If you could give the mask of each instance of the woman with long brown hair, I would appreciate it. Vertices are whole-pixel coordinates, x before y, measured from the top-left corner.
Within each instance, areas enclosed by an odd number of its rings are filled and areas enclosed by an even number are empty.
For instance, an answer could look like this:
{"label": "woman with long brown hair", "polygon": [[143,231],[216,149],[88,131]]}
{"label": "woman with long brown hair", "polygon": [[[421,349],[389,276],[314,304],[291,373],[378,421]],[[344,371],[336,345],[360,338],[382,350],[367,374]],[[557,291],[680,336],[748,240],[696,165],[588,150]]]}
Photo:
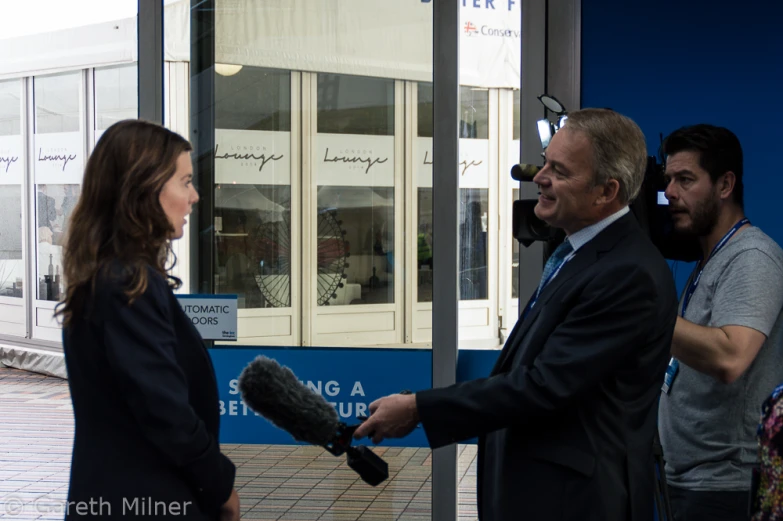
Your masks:
{"label": "woman with long brown hair", "polygon": [[81,195],[72,215],[64,255],[66,295],[57,312],[63,322],[63,344],[75,419],[75,433],[66,519],[85,517],[118,518],[239,519],[239,501],[234,488],[235,466],[219,449],[219,400],[214,370],[201,338],[180,307],[171,289],[181,282],[168,274],[166,266],[171,241],[182,237],[186,220],[198,198],[192,182],[191,145],[182,137],[158,125],[135,119],[117,122],[104,132],[87,163]]}

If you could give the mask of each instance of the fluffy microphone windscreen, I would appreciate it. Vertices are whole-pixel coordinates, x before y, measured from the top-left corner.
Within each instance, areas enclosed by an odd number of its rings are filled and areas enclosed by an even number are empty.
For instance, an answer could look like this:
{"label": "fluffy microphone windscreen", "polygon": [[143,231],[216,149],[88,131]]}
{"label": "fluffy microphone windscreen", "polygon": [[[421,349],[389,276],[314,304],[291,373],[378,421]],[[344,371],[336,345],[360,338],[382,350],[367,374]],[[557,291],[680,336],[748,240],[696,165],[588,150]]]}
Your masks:
{"label": "fluffy microphone windscreen", "polygon": [[288,432],[296,440],[322,446],[328,444],[335,436],[339,427],[339,417],[335,409],[319,394],[314,392],[301,383],[288,367],[283,367],[276,361],[264,356],[259,356],[245,367],[238,380],[240,392],[246,405],[278,427]]}

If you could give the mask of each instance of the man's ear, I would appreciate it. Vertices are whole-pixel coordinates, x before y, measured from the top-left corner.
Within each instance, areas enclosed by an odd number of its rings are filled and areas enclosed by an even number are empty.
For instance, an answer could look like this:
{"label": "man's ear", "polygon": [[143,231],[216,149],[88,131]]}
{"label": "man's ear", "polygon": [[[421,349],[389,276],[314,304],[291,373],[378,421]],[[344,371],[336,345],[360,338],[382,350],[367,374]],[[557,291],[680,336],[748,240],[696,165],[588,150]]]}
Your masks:
{"label": "man's ear", "polygon": [[732,171],[728,171],[722,175],[718,182],[720,189],[720,199],[728,199],[731,195],[735,186],[736,180],[736,175]]}
{"label": "man's ear", "polygon": [[620,189],[619,182],[615,179],[610,179],[607,183],[601,186],[601,191],[598,197],[595,202],[596,205],[605,205],[610,203],[618,198]]}

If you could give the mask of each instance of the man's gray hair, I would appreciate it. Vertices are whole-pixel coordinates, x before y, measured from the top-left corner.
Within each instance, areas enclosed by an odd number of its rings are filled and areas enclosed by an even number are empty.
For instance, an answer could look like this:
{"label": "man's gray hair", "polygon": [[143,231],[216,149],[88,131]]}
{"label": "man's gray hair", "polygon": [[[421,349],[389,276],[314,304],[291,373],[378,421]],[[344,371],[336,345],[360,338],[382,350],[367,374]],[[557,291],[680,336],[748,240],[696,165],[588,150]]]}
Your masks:
{"label": "man's gray hair", "polygon": [[640,128],[633,120],[612,110],[590,108],[569,113],[563,127],[571,130],[584,132],[590,141],[592,152],[592,164],[595,175],[595,185],[605,184],[611,179],[617,180],[619,184],[618,200],[628,205],[637,197],[644,179],[647,163],[647,150],[645,138]]}

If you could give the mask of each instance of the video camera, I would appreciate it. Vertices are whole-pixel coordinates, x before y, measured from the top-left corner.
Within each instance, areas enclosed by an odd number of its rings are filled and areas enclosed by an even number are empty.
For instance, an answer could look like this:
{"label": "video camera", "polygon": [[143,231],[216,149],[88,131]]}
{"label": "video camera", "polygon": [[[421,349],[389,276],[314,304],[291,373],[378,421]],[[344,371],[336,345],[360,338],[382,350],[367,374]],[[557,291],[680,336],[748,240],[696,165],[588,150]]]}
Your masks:
{"label": "video camera", "polygon": [[[692,262],[701,258],[697,241],[677,234],[668,207],[668,201],[664,194],[666,187],[663,162],[659,162],[655,156],[648,156],[648,160],[643,183],[639,195],[630,205],[630,209],[652,241],[666,259]],[[537,203],[537,199],[520,199],[513,202],[512,231],[514,238],[526,247],[537,241],[546,242],[551,252],[565,237],[564,231],[550,226],[535,215],[534,210]],[[561,103],[553,96],[542,95],[537,97],[547,110],[556,115],[556,124],[546,117],[536,123],[543,150],[547,148],[552,137],[563,125],[567,119],[567,112]],[[530,164],[516,164],[511,169],[511,178],[521,182],[530,182],[542,167]]]}

